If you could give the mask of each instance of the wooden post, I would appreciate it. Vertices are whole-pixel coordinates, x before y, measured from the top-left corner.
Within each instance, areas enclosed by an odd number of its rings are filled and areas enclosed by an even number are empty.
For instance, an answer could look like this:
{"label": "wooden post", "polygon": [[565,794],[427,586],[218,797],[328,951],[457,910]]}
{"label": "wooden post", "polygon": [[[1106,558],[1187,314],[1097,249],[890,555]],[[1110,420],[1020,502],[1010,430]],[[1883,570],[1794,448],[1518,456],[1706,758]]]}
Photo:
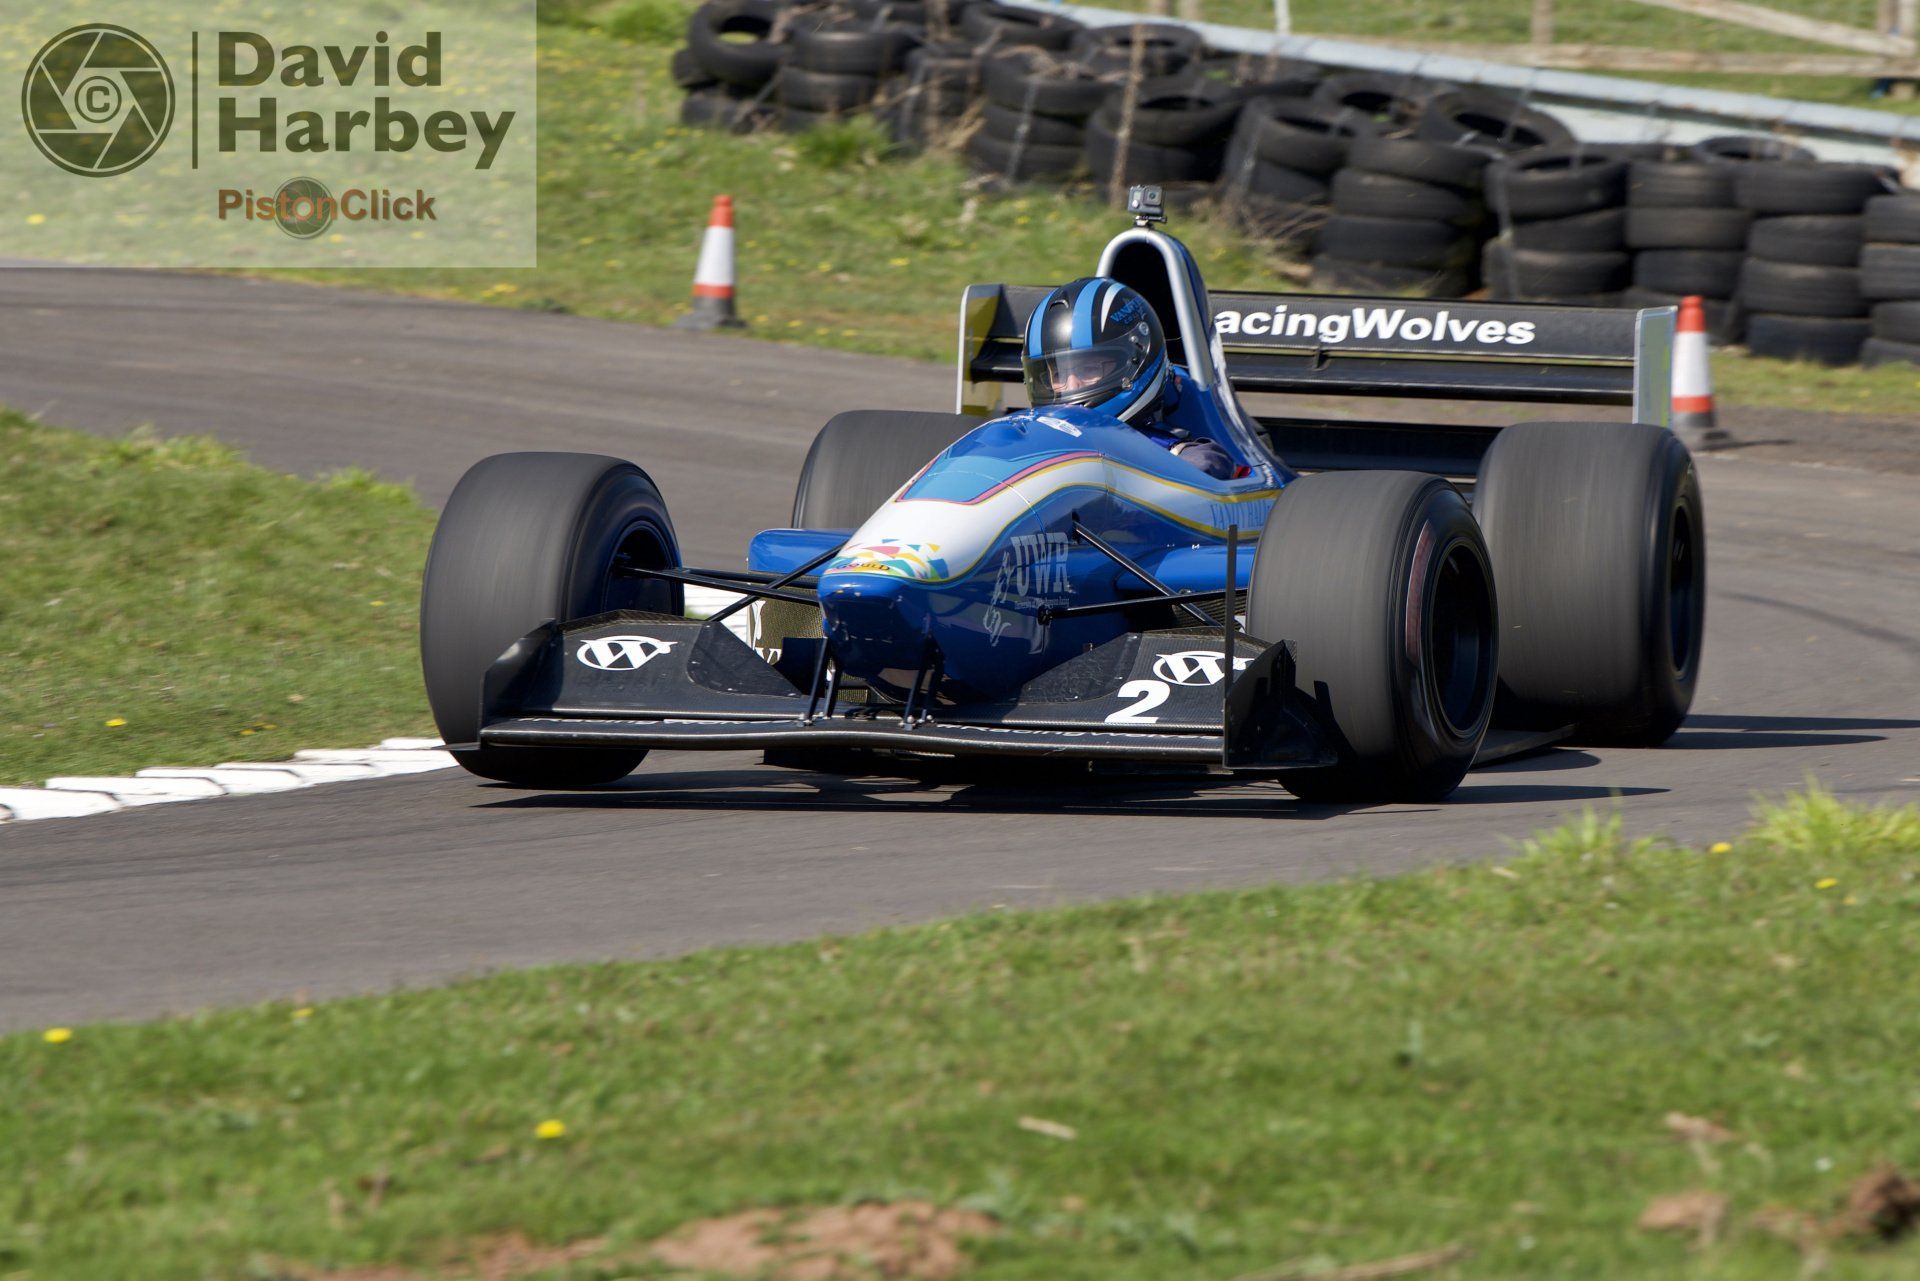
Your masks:
{"label": "wooden post", "polygon": [[1283,37],[1292,35],[1290,0],[1273,0],[1276,34]]}
{"label": "wooden post", "polygon": [[1552,44],[1554,40],[1554,0],[1533,0],[1531,16],[1531,43],[1536,46],[1544,47]]}
{"label": "wooden post", "polygon": [[1179,16],[1184,21],[1196,23],[1202,21],[1201,0],[1179,0]]}

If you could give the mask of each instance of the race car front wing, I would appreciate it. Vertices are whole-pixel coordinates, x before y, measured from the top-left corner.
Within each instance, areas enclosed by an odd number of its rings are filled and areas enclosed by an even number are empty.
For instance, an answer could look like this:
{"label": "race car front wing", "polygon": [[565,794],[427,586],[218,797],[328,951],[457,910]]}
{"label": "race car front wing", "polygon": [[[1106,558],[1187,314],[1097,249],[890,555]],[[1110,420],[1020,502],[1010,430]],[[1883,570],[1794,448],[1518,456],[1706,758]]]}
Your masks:
{"label": "race car front wing", "polygon": [[843,690],[825,640],[790,640],[776,667],[718,621],[699,622],[663,614],[624,611],[542,626],[513,645],[489,671],[482,696],[480,746],[707,750],[864,749],[949,756],[1065,757],[1224,766],[1248,770],[1309,767],[1334,763],[1334,751],[1311,702],[1295,687],[1293,653],[1287,643],[1260,644],[1226,627],[1130,633],[1072,658],[1025,685],[1011,701],[974,703],[941,701],[938,655],[933,653],[904,700],[882,699],[872,690]]}

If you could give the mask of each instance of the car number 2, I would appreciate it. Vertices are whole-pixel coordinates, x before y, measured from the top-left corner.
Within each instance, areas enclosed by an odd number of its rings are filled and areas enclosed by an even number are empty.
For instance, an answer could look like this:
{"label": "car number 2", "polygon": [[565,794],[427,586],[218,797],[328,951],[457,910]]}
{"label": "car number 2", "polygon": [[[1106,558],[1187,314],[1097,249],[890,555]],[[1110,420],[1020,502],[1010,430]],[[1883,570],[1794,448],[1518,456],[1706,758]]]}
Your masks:
{"label": "car number 2", "polygon": [[1117,691],[1117,697],[1136,701],[1106,717],[1104,723],[1126,725],[1144,725],[1158,723],[1159,717],[1146,714],[1166,702],[1170,694],[1170,685],[1160,680],[1140,679],[1127,682]]}

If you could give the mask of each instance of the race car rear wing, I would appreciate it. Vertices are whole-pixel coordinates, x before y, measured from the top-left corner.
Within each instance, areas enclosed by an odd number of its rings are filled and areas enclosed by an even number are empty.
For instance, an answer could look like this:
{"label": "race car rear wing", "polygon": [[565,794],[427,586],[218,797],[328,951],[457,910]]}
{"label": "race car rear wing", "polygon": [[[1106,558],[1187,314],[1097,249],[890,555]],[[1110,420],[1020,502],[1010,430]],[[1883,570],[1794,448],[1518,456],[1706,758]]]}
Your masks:
{"label": "race car rear wing", "polygon": [[[1669,424],[1675,308],[1632,310],[1553,305],[1233,292],[1210,295],[1213,355],[1235,391],[1248,392],[1627,406],[1634,422]],[[1498,427],[1330,419],[1323,417],[1260,417],[1276,452],[1293,467],[1309,470],[1390,466],[1470,475]],[[998,413],[1004,383],[1022,381],[1020,343],[1029,314],[1046,292],[1042,287],[973,284],[963,294],[957,402],[960,413]],[[1192,364],[1177,318],[1167,326],[1170,354],[1177,363]]]}

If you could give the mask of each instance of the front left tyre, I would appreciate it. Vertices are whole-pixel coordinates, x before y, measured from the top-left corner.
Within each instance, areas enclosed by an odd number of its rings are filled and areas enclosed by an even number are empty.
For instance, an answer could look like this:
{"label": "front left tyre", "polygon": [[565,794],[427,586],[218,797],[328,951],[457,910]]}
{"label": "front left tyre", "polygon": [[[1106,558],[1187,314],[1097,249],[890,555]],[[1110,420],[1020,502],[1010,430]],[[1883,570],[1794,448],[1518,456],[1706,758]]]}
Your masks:
{"label": "front left tyre", "polygon": [[1443,479],[1411,472],[1363,471],[1305,476],[1286,485],[1259,540],[1248,603],[1248,629],[1261,641],[1294,643],[1297,687],[1315,704],[1338,757],[1331,766],[1283,772],[1279,781],[1304,800],[1359,803],[1436,801],[1451,793],[1471,766],[1486,731],[1494,699],[1498,635],[1493,570],[1478,526],[1462,495]]}
{"label": "front left tyre", "polygon": [[[677,541],[662,495],[647,474],[632,463],[598,455],[525,451],[488,457],[469,470],[455,488],[436,527],[424,574],[420,624],[422,668],[429,702],[442,737],[451,745],[478,741],[483,677],[508,647],[549,620],[568,620],[621,608],[683,614],[683,593],[678,584],[620,574],[619,567],[671,568],[679,564]],[[615,781],[635,769],[646,752],[597,749],[484,747],[455,753],[459,764],[478,776],[533,788],[589,786]]]}

